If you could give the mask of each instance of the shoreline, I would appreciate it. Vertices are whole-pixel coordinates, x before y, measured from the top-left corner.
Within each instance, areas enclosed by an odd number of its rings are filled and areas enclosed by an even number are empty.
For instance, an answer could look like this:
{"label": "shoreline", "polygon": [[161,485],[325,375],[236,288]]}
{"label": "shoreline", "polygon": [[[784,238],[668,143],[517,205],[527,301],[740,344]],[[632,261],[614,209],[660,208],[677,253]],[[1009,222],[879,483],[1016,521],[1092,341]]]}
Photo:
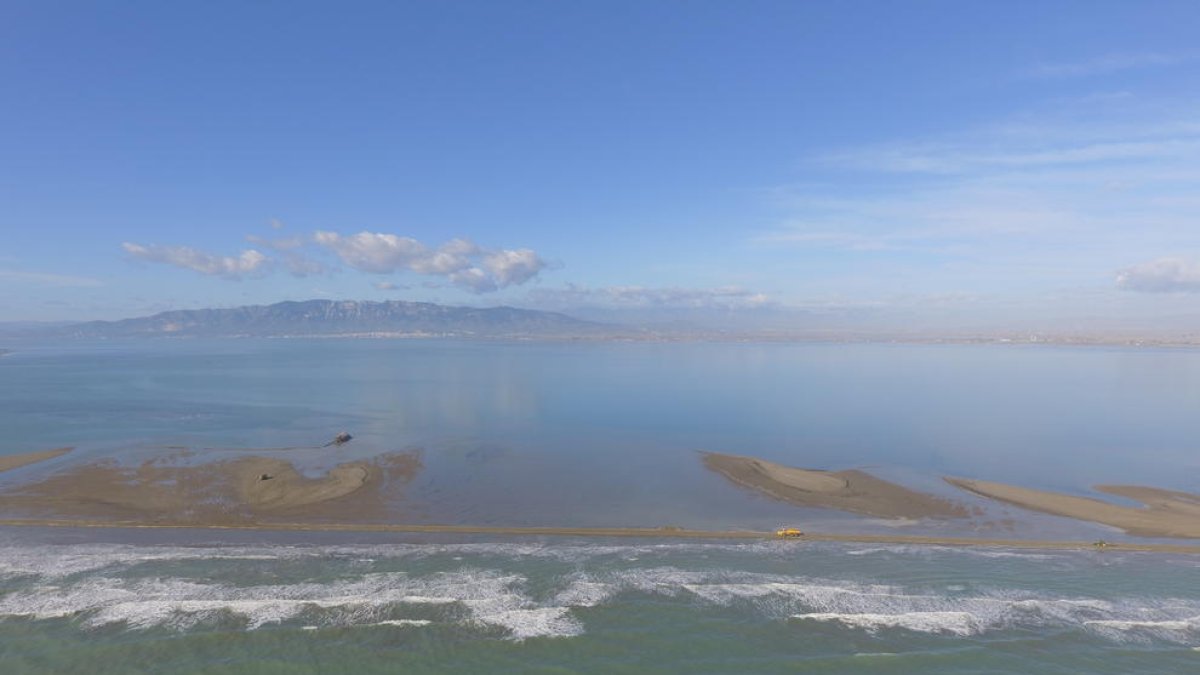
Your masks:
{"label": "shoreline", "polygon": [[1003,483],[972,479],[945,477],[946,482],[972,494],[1028,510],[1076,520],[1101,524],[1119,529],[1132,536],[1181,538],[1188,539],[1200,538],[1200,495],[1151,487],[1123,485],[1101,485],[1094,488],[1099,492],[1118,496],[1143,503],[1142,507],[1125,506],[1093,498],[1022,487]]}
{"label": "shoreline", "polygon": [[0,456],[0,473],[59,457],[72,451],[74,447],[62,447],[54,449]]}
{"label": "shoreline", "polygon": [[396,533],[607,538],[705,539],[755,541],[865,543],[874,544],[1058,550],[1102,550],[1171,553],[1200,555],[1200,545],[1128,542],[1107,542],[1101,547],[1094,541],[1013,539],[899,535],[808,533],[798,537],[783,539],[772,532],[747,530],[704,530],[669,528],[619,527],[492,526],[417,524],[325,523],[281,522],[275,523],[209,524],[124,521],[105,521],[76,519],[0,518],[0,527],[34,527],[100,529],[210,530],[239,531]]}

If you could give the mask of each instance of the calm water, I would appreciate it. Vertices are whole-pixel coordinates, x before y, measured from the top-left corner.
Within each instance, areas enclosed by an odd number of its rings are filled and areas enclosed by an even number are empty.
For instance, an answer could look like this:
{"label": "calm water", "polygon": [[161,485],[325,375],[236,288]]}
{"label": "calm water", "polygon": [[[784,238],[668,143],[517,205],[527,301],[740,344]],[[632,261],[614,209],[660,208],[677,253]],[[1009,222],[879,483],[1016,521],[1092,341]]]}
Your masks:
{"label": "calm water", "polygon": [[[91,456],[135,457],[156,445],[239,448],[311,445],[347,428],[356,440],[339,451],[300,451],[287,455],[309,470],[393,450],[420,452],[425,467],[397,506],[413,521],[490,524],[665,525],[766,528],[782,523],[844,530],[1121,538],[1104,528],[987,505],[987,517],[965,524],[890,524],[776,504],[739,490],[702,470],[696,450],[741,453],[816,468],[862,467],[912,486],[961,497],[939,482],[943,474],[980,477],[1084,494],[1097,482],[1136,482],[1199,492],[1200,351],[960,346],[689,344],[530,344],[329,340],[230,340],[21,346],[0,360],[0,454],[75,444],[76,454],[1,475],[0,483],[26,480]],[[260,534],[199,540],[181,533],[82,532],[0,530],[0,672],[531,672],[1194,672],[1200,659],[1200,559],[1104,552],[1042,553],[771,543],[731,544],[373,538]],[[983,520],[1016,517],[1012,531],[981,530]]]}

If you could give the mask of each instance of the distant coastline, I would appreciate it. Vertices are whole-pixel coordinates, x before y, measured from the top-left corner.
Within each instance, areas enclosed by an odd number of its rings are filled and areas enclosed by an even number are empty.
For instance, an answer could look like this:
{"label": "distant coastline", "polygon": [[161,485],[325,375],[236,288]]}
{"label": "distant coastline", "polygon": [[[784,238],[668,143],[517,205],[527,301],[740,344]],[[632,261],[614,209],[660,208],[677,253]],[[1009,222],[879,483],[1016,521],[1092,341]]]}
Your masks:
{"label": "distant coastline", "polygon": [[137,338],[422,339],[675,343],[700,342],[981,345],[1188,348],[1200,346],[1200,332],[1105,329],[1071,331],[1003,328],[922,330],[822,326],[819,318],[806,325],[774,328],[754,327],[719,328],[688,324],[631,324],[598,322],[556,312],[502,306],[483,308],[400,301],[309,300],[250,306],[169,311],[147,316],[110,321],[40,324],[26,322],[0,323],[0,335],[16,338],[94,340]]}

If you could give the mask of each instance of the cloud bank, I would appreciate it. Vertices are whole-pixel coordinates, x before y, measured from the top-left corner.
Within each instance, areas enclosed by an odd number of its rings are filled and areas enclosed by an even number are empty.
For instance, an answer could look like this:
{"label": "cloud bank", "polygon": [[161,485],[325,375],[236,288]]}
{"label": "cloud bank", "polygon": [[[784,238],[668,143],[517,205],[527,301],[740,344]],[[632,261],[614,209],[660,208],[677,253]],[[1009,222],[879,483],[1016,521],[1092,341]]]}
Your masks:
{"label": "cloud bank", "polygon": [[1083,77],[1143,68],[1171,66],[1187,62],[1195,58],[1195,54],[1185,53],[1168,53],[1146,52],[1144,53],[1118,53],[1103,55],[1090,59],[1074,62],[1043,64],[1033,69],[1028,73],[1030,77],[1049,79],[1060,78]]}
{"label": "cloud bank", "polygon": [[1200,264],[1174,257],[1165,257],[1135,265],[1120,271],[1116,279],[1117,288],[1130,291],[1152,293],[1191,292],[1200,292]]}
{"label": "cloud bank", "polygon": [[186,246],[162,246],[154,245],[146,246],[126,241],[121,247],[132,257],[142,261],[166,264],[194,271],[207,276],[212,276],[232,280],[239,280],[243,277],[265,273],[270,268],[270,259],[262,253],[254,249],[247,249],[237,256],[220,256],[211,254]]}
{"label": "cloud bank", "polygon": [[548,265],[532,249],[486,249],[465,238],[453,239],[435,248],[431,248],[412,238],[364,231],[353,235],[343,235],[327,231],[317,231],[314,236],[315,243],[335,253],[344,264],[360,271],[376,274],[390,274],[407,271],[423,275],[444,277],[455,285],[475,293],[482,293],[524,283],[534,278]]}
{"label": "cloud bank", "polygon": [[[309,254],[332,253],[344,267],[370,274],[387,275],[409,272],[427,276],[439,277],[450,284],[473,293],[485,293],[525,283],[537,277],[549,265],[532,249],[492,249],[481,246],[466,238],[455,238],[436,247],[430,247],[412,238],[386,233],[361,232],[349,236],[330,231],[317,231],[310,237],[296,236],[272,239],[251,235],[245,239],[257,246],[236,256],[220,256],[187,246],[160,246],[125,242],[121,246],[129,256],[138,260],[165,264],[194,271],[203,275],[231,280],[264,275],[279,267],[297,278],[325,274],[335,269]],[[404,287],[381,281],[375,288],[392,290]]]}

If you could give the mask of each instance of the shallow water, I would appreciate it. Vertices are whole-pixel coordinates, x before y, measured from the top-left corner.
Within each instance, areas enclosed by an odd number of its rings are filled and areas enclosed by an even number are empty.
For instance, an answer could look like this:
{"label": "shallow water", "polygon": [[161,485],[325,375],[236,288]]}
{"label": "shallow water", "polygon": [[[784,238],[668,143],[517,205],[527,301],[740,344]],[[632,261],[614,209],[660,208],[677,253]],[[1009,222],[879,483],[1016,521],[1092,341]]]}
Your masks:
{"label": "shallow water", "polygon": [[[287,456],[310,469],[393,450],[420,450],[425,469],[410,489],[404,517],[427,522],[528,525],[682,525],[694,527],[760,527],[796,517],[796,510],[734,489],[701,467],[696,450],[746,454],[811,468],[863,467],[890,479],[987,506],[940,483],[947,473],[1085,494],[1096,483],[1125,481],[1195,491],[1200,461],[1193,446],[1200,430],[1200,351],[1085,348],[921,345],[736,344],[573,344],[355,340],[167,340],[101,344],[20,345],[0,362],[0,427],[6,430],[3,453],[75,444],[80,449],[47,467],[97,456],[138,456],[130,446],[245,448],[320,444],[344,428],[356,436],[344,449],[296,451]],[[1042,518],[1037,527],[1048,534],[1105,534],[1102,529]],[[805,511],[804,522],[844,524],[841,515]],[[45,465],[1,476],[0,481],[26,479],[48,469]],[[1017,511],[997,515],[1032,521]]]}
{"label": "shallow water", "polygon": [[[311,446],[349,429],[356,439],[344,448],[287,451],[308,470],[393,450],[419,451],[425,467],[394,507],[417,522],[513,525],[768,527],[790,522],[813,530],[1121,539],[1107,528],[990,505],[941,484],[941,474],[977,477],[1085,494],[1096,483],[1125,481],[1200,492],[1194,443],[1200,428],[1200,351],[923,345],[574,344],[329,340],[191,340],[98,344],[21,345],[0,360],[0,453],[77,445],[73,454],[0,475],[0,486],[32,479],[85,459],[137,459],[165,444],[205,448],[197,458],[236,456],[238,448]],[[784,543],[685,543],[260,533],[107,531],[0,529],[0,672],[933,672],[1192,672],[1200,662],[1200,558],[1107,551],[1064,553]],[[966,523],[891,523],[778,504],[740,490],[702,469],[697,449],[753,455],[812,468],[858,468],[987,508],[986,515]]]}

